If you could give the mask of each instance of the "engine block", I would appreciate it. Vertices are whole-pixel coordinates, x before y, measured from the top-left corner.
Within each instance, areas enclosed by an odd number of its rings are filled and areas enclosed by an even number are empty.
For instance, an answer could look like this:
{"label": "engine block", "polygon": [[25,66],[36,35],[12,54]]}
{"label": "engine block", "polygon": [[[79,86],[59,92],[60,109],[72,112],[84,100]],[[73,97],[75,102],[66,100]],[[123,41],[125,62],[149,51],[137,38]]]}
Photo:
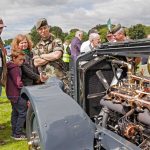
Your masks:
{"label": "engine block", "polygon": [[116,60],[112,60],[112,63],[119,64],[120,68],[123,67],[121,66],[127,67],[127,77],[122,79],[118,79],[118,83],[116,84],[112,84],[112,86],[108,89],[107,93],[101,101],[101,106],[102,104],[103,108],[100,114],[102,118],[102,122],[101,120],[100,123],[101,125],[110,129],[128,140],[141,148],[145,150],[149,150],[150,148],[150,78],[133,74],[133,72],[132,65],[123,61]]}

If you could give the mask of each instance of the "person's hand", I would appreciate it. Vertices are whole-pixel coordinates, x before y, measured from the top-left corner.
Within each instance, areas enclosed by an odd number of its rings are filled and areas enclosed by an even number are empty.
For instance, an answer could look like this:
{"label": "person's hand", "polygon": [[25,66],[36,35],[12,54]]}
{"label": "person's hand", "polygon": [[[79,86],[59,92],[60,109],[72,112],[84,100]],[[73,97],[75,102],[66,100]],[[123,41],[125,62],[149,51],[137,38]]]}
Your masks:
{"label": "person's hand", "polygon": [[47,77],[46,72],[41,72],[40,74],[40,78],[41,82],[45,82],[48,78],[48,75]]}

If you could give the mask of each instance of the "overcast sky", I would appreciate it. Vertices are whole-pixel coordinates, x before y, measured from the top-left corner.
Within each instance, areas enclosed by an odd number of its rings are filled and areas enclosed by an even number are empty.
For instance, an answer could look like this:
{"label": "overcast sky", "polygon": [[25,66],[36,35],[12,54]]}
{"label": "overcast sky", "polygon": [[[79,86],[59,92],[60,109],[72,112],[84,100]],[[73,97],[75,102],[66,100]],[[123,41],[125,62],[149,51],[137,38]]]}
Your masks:
{"label": "overcast sky", "polygon": [[58,26],[62,28],[64,32],[69,32],[70,29],[74,28],[78,28],[82,30],[87,31],[92,27],[98,24],[105,24],[110,17],[113,24],[121,23],[124,26],[131,27],[129,26],[141,23],[146,25],[150,25],[150,0],[0,0],[0,17],[3,17],[4,23],[8,26],[4,30],[2,34],[3,39],[13,38],[20,33],[24,34],[29,32],[35,24],[38,19],[43,17],[47,19],[50,25],[54,26]]}

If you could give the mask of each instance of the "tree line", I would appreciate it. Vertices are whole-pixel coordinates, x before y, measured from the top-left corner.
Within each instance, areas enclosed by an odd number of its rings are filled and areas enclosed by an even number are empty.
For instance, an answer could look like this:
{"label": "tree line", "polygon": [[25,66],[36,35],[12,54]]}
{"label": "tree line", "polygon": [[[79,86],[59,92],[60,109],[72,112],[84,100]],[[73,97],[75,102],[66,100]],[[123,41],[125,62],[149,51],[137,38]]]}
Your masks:
{"label": "tree line", "polygon": [[[126,33],[126,35],[130,37],[132,39],[141,39],[146,38],[147,35],[150,34],[150,26],[148,26],[141,24],[132,25],[132,26],[128,28],[126,27],[122,27],[125,29]],[[71,41],[75,35],[75,32],[80,29],[75,28],[70,30],[68,34],[68,32],[63,32],[63,30],[58,26],[51,26],[50,29],[51,32],[55,37],[60,38],[61,38],[63,42],[66,40],[67,40]],[[101,38],[102,42],[107,42],[106,36],[108,31],[108,28],[106,24],[101,25],[99,24],[91,28],[95,28],[99,31]],[[40,38],[40,37],[37,32],[35,26],[31,29],[31,30],[29,34],[33,42],[34,46],[39,42]],[[11,44],[12,40],[13,39],[8,39],[4,41],[4,42],[6,46]],[[84,32],[83,41],[87,40],[88,38],[88,32],[82,31]],[[116,25],[112,25],[113,28]]]}

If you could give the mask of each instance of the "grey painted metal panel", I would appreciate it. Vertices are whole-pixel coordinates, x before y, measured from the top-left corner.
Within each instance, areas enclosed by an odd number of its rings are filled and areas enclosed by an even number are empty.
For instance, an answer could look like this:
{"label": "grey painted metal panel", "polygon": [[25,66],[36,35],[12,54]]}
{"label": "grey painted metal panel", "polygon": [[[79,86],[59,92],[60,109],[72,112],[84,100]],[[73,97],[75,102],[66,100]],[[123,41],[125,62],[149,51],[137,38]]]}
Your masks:
{"label": "grey painted metal panel", "polygon": [[109,130],[108,130],[105,128],[98,126],[97,127],[97,135],[99,135],[100,142],[103,148],[105,148],[107,150],[141,150],[140,148],[128,141],[120,136]]}
{"label": "grey painted metal panel", "polygon": [[74,100],[69,96],[63,92],[56,81],[52,82],[50,82],[43,85],[26,87],[22,89],[22,93],[25,93],[29,98],[35,112],[35,115],[37,119],[38,129],[40,134],[40,138],[42,142],[42,149],[45,150],[59,150],[57,149],[66,150],[92,150],[93,148],[94,135],[95,131],[95,126],[88,116],[87,115],[77,103],[75,100]]}

